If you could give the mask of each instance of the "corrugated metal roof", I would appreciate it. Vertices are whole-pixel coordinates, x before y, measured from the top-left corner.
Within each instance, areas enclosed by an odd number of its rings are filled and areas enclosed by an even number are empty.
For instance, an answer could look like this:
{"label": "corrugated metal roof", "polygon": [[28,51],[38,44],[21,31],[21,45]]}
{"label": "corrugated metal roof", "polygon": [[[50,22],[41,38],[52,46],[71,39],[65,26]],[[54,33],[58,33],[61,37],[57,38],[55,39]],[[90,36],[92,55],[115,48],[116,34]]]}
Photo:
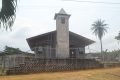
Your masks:
{"label": "corrugated metal roof", "polygon": [[[79,43],[81,43],[82,40],[82,43],[85,43],[85,46],[89,45],[95,42],[95,41],[92,40],[82,36],[73,32],[69,31],[69,36],[70,42],[72,42],[72,38],[75,38],[73,39]],[[34,42],[38,41],[44,37],[47,36],[51,36],[51,34],[54,35],[55,38],[56,32],[57,31],[52,31],[47,33],[46,33],[36,36],[32,37],[27,39],[28,45],[29,43],[30,48],[32,48],[32,47],[31,43]],[[77,45],[78,45],[78,44],[77,43]]]}

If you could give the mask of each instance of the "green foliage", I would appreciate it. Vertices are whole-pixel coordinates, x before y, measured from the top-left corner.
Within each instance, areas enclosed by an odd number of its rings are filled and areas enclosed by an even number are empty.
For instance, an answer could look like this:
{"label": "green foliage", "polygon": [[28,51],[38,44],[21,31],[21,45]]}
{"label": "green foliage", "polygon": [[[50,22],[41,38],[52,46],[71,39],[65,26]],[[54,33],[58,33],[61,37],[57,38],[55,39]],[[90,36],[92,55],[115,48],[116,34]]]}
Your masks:
{"label": "green foliage", "polygon": [[117,59],[120,55],[120,50],[116,50],[109,52],[105,53],[105,58],[104,56],[105,59],[109,58],[110,60],[108,61],[116,61]]}
{"label": "green foliage", "polygon": [[15,48],[6,46],[4,52],[2,53],[9,54],[19,54],[23,52],[18,48]]}
{"label": "green foliage", "polygon": [[115,39],[120,40],[120,33],[119,31],[118,36],[115,37]]}
{"label": "green foliage", "polygon": [[119,58],[120,54],[120,50],[112,50],[114,51],[106,52],[105,51],[102,53],[95,53],[91,55],[94,57],[98,57],[105,61],[106,62],[117,62],[118,61],[117,58]]}
{"label": "green foliage", "polygon": [[16,17],[16,13],[15,15],[16,12],[17,0],[2,0],[2,8],[0,12],[0,29],[2,27],[6,29],[7,31],[8,27],[10,30],[12,26]]}
{"label": "green foliage", "polygon": [[104,20],[102,21],[101,19],[96,21],[91,25],[94,26],[90,29],[94,31],[93,32],[100,40],[101,38],[102,40],[103,34],[104,36],[107,31],[107,27],[104,27],[108,25],[104,23],[105,21]]}
{"label": "green foliage", "polygon": [[120,49],[118,50],[114,50],[109,52],[103,51],[103,53],[102,54],[98,53],[95,53],[95,54],[106,55],[104,54],[108,55],[112,55],[116,56],[114,55],[118,56],[120,53]]}

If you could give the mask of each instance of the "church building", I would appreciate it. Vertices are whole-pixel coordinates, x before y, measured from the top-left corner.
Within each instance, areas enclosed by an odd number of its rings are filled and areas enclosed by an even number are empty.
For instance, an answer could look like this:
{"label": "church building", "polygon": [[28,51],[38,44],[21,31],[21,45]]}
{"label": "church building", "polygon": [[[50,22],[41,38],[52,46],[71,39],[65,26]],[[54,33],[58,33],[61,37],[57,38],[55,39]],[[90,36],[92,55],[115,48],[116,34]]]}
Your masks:
{"label": "church building", "polygon": [[69,19],[71,15],[67,14],[64,10],[65,9],[61,9],[60,12],[55,14],[54,18],[56,21],[56,30],[54,31],[49,32],[35,36],[31,37],[27,39],[28,44],[31,50],[34,51],[37,56],[37,57],[44,58],[78,58],[83,59],[85,55],[85,47],[93,43],[94,43],[94,41],[80,35],[73,32],[69,31]]}

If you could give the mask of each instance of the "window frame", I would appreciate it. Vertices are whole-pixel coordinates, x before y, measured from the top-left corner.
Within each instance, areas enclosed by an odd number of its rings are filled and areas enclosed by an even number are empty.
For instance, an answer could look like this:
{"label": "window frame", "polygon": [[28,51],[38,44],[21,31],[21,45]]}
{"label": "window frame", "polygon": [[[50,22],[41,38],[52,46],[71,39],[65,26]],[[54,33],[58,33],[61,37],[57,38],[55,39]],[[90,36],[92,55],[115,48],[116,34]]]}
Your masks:
{"label": "window frame", "polygon": [[64,24],[65,24],[65,17],[61,17],[61,23]]}

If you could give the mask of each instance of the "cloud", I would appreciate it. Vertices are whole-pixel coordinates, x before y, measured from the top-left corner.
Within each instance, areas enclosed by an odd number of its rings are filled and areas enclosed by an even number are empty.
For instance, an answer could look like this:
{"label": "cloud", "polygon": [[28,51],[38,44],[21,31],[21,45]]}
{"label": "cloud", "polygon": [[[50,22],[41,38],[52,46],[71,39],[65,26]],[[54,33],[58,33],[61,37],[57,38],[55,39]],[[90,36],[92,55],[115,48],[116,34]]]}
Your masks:
{"label": "cloud", "polygon": [[0,50],[3,50],[6,45],[13,47],[19,48],[24,51],[30,51],[30,49],[27,43],[26,39],[30,37],[38,35],[49,31],[49,28],[45,27],[44,28],[45,24],[44,26],[39,24],[40,23],[35,22],[25,18],[19,17],[18,16],[15,22],[13,28],[12,26],[12,31],[0,31],[1,35],[0,33],[1,36],[0,41]]}
{"label": "cloud", "polygon": [[[104,35],[102,42],[103,40],[103,50],[109,49],[107,50],[109,51],[116,50],[120,48],[120,45],[119,45],[117,40],[114,39],[114,35],[109,35],[105,37]],[[99,39],[96,39],[96,43],[93,44],[89,46],[92,52],[100,52],[100,44]],[[87,53],[89,51],[87,47],[86,49]]]}
{"label": "cloud", "polygon": [[23,27],[25,28],[22,28],[18,30],[11,35],[12,38],[17,39],[24,39],[29,35],[30,29],[27,27]]}
{"label": "cloud", "polygon": [[0,33],[1,36],[0,41],[0,50],[3,50],[6,45],[13,47],[16,47],[21,49],[25,51],[28,50],[29,50],[29,46],[27,45],[26,38],[31,35],[29,33],[31,32],[31,28],[29,27],[34,27],[30,25],[30,21],[26,19],[22,18],[17,18],[13,27],[12,26],[12,31],[0,31],[1,35]]}

